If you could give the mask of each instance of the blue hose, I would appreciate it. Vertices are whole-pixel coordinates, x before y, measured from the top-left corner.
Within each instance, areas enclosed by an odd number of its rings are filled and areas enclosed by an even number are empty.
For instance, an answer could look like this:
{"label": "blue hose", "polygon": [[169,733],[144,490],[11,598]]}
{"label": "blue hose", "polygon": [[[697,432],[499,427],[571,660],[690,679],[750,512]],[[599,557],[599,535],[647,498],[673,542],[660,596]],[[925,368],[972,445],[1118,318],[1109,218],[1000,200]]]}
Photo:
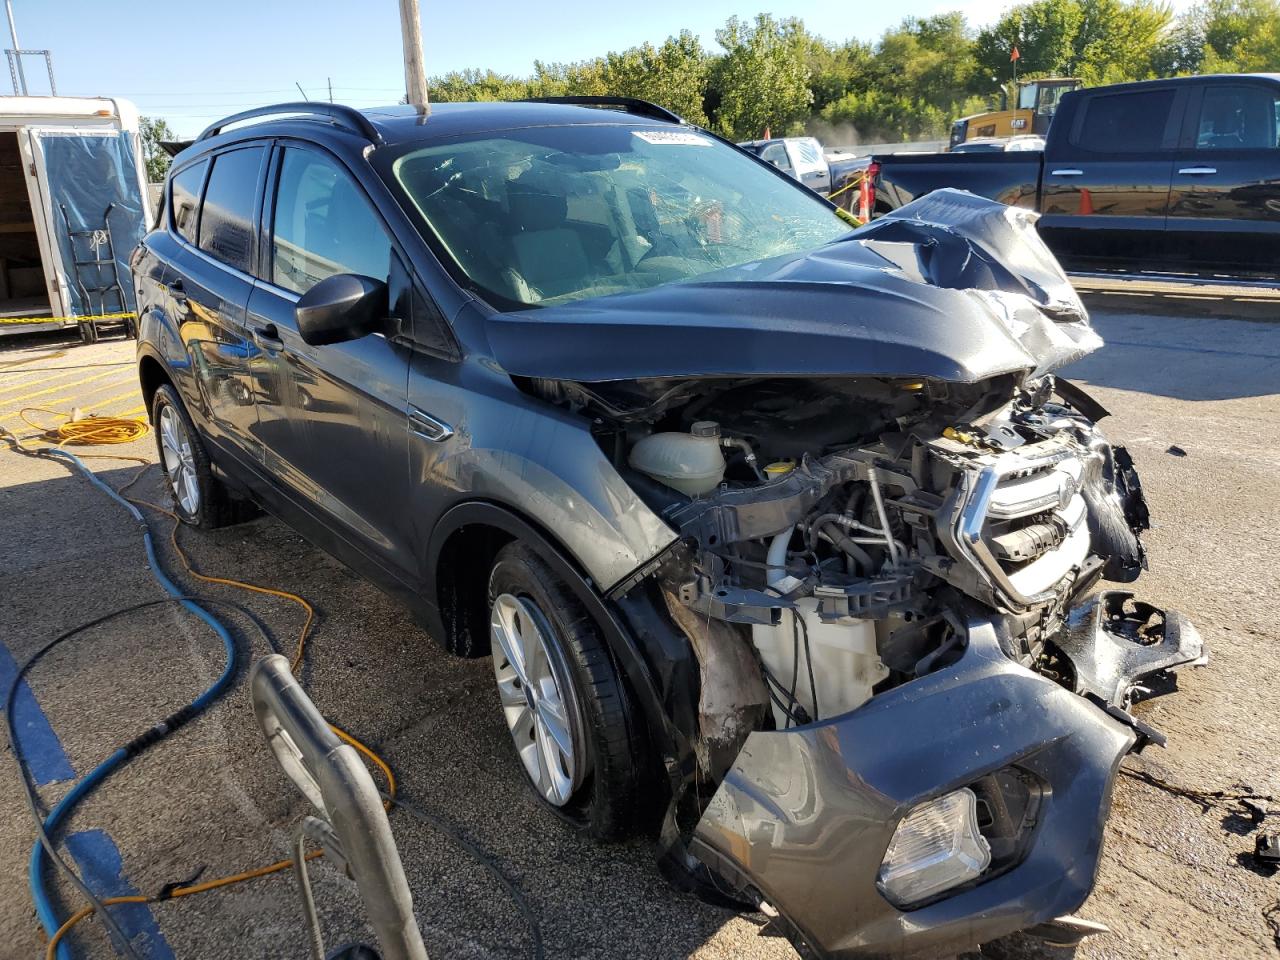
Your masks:
{"label": "blue hose", "polygon": [[[188,719],[206,709],[226,690],[234,675],[237,664],[235,643],[225,626],[199,605],[187,598],[163,571],[157,557],[149,528],[142,514],[136,507],[99,478],[77,457],[63,450],[43,450],[45,456],[64,459],[74,466],[93,484],[124,507],[141,526],[148,564],[156,580],[165,591],[175,598],[180,598],[181,605],[201,619],[223,640],[227,655],[226,665],[221,675],[198,697],[180,712]],[[79,781],[50,812],[44,822],[45,832],[51,835],[70,814],[79,802],[134,754],[128,747],[120,747]],[[44,874],[45,857],[41,843],[37,840],[33,848],[29,863],[29,884],[39,920],[51,938],[61,926],[45,887]],[[69,960],[70,955],[65,941],[57,945],[58,960]],[[167,729],[159,732],[157,738],[165,733]]]}

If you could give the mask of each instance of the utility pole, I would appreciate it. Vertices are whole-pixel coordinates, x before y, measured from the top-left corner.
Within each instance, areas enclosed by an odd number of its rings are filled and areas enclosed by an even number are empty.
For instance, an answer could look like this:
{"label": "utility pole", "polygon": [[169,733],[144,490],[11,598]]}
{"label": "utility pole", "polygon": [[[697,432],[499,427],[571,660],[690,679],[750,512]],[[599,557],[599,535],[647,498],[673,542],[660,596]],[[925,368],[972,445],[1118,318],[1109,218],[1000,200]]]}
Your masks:
{"label": "utility pole", "polygon": [[16,74],[21,86],[21,91],[15,89],[15,95],[28,96],[28,91],[22,61],[21,50],[16,31],[16,27],[12,4],[12,0],[5,0],[12,45],[14,61],[16,68]]}
{"label": "utility pole", "polygon": [[333,90],[332,86],[331,77],[327,78],[328,86],[329,97],[329,101],[331,104],[334,102],[333,97]]}
{"label": "utility pole", "polygon": [[415,106],[424,114],[429,111],[429,102],[422,46],[420,15],[418,0],[399,0],[402,30],[407,100],[409,104]]}

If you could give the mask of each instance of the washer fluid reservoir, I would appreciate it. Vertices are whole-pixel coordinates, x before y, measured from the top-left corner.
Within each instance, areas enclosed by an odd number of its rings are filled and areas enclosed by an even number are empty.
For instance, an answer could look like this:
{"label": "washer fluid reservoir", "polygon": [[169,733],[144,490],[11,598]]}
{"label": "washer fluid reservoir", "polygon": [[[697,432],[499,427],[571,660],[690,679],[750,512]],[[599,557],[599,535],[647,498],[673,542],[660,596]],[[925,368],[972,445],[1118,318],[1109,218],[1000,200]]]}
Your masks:
{"label": "washer fluid reservoir", "polygon": [[632,447],[629,456],[629,464],[636,470],[688,496],[697,496],[713,492],[723,481],[725,462],[721,449],[719,425],[713,421],[700,421],[693,424],[689,433],[668,432],[656,433],[643,438]]}

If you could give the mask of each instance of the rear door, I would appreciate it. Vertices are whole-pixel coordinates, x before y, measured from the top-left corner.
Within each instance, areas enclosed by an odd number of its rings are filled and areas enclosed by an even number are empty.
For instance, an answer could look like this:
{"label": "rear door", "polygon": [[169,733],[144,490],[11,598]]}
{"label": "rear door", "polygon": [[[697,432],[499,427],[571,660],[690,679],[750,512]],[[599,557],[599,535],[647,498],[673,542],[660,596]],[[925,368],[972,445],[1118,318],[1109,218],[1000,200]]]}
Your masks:
{"label": "rear door", "polygon": [[1280,87],[1264,81],[1234,78],[1195,86],[1189,101],[1181,146],[1175,160],[1168,223],[1170,253],[1193,267],[1236,273],[1253,270],[1275,276],[1280,269]]}
{"label": "rear door", "polygon": [[287,142],[275,148],[270,177],[272,199],[263,212],[264,251],[259,282],[248,307],[249,324],[260,354],[256,363],[260,373],[258,432],[268,470],[289,497],[346,543],[394,574],[412,573],[417,566],[405,513],[408,499],[408,421],[405,413],[410,350],[389,338],[390,327],[346,343],[312,347],[301,340],[294,313],[299,298],[324,277],[350,272],[389,282],[393,263],[399,264],[388,229],[362,187],[338,159],[318,148]]}
{"label": "rear door", "polygon": [[831,182],[829,167],[818,141],[813,138],[797,138],[786,142],[797,179],[806,186],[824,196],[830,192]]}
{"label": "rear door", "polygon": [[1187,90],[1185,85],[1145,84],[1108,93],[1101,91],[1080,96],[1070,117],[1059,117],[1045,153],[1039,231],[1056,255],[1073,265],[1098,267],[1160,264],[1165,258],[1165,228],[1174,159]]}
{"label": "rear door", "polygon": [[173,269],[168,272],[168,311],[179,331],[199,396],[196,415],[204,414],[208,436],[222,449],[251,463],[259,459],[254,432],[257,420],[250,364],[255,349],[245,327],[245,310],[255,281],[250,272],[256,257],[255,224],[260,205],[262,177],[267,151],[262,143],[234,147],[194,163],[171,175],[171,229],[178,239]]}

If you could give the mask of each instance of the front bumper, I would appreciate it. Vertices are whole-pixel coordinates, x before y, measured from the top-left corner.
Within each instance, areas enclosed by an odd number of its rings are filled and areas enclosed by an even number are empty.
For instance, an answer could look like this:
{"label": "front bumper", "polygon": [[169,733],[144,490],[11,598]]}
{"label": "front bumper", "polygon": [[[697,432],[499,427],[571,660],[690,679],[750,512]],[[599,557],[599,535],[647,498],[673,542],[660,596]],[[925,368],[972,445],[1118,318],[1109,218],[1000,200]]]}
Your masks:
{"label": "front bumper", "polygon": [[[754,887],[781,913],[812,954],[828,957],[935,957],[961,951],[1075,911],[1089,895],[1097,870],[1114,779],[1121,760],[1140,738],[1121,710],[1106,710],[1009,660],[1001,650],[992,621],[981,619],[969,622],[967,647],[955,664],[880,695],[845,716],[789,730],[753,732],[696,827],[690,851],[733,885]],[[915,805],[1011,766],[1041,783],[1040,803],[1015,865],[917,909],[899,910],[877,889],[877,872],[898,821]]]}

